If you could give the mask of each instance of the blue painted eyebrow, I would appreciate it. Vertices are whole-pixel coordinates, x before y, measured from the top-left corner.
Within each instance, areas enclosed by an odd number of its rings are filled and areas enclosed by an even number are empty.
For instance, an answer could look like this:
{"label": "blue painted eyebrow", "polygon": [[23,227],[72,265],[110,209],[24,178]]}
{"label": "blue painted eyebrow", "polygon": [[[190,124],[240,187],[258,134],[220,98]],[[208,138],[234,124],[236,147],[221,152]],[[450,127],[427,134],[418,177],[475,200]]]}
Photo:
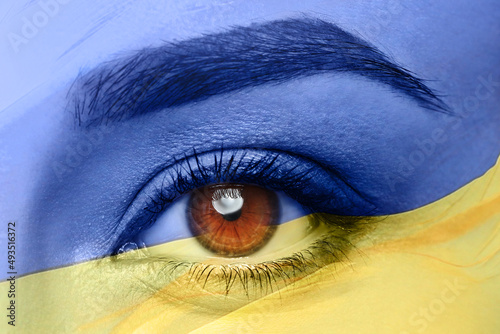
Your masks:
{"label": "blue painted eyebrow", "polygon": [[212,96],[239,90],[268,83],[276,84],[295,78],[331,72],[356,74],[386,85],[412,99],[424,108],[447,112],[447,107],[435,93],[409,71],[393,62],[374,46],[332,24],[316,18],[299,18],[274,21],[242,27],[235,27],[225,32],[205,35],[200,37],[168,44],[160,47],[143,49],[129,56],[107,62],[88,72],[79,75],[68,93],[69,109],[74,112],[79,125],[93,125],[131,118],[142,114],[206,99]]}

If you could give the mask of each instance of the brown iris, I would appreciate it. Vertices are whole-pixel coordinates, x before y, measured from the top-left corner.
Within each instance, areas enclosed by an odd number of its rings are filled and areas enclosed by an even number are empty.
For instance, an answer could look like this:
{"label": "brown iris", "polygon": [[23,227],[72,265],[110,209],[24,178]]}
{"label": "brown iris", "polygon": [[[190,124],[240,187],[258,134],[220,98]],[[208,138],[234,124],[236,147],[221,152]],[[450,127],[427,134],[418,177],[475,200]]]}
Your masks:
{"label": "brown iris", "polygon": [[244,256],[252,253],[263,247],[275,231],[279,213],[277,195],[273,192],[254,185],[230,184],[219,184],[198,189],[191,194],[188,213],[190,228],[197,239],[204,247],[216,254],[231,257]]}

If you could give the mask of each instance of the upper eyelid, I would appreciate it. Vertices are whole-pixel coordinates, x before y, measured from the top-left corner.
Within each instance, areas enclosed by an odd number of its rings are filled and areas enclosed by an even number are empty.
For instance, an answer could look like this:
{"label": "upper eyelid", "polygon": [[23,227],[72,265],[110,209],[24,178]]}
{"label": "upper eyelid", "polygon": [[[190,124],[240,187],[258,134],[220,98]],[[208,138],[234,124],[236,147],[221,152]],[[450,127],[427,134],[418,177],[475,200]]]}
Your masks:
{"label": "upper eyelid", "polygon": [[[180,194],[186,191],[212,183],[224,182],[224,175],[215,175],[212,180],[200,180],[200,184],[195,185],[189,189],[177,189],[174,178],[179,177],[168,173],[177,173],[171,168],[183,168],[181,164],[189,164],[189,160],[201,169],[205,167],[197,160],[201,155],[210,159],[215,159],[214,164],[219,163],[221,167],[226,167],[226,163],[222,164],[222,160],[234,157],[229,154],[239,154],[235,157],[244,157],[248,152],[252,152],[268,159],[281,156],[286,156],[290,159],[298,159],[303,165],[312,164],[318,168],[315,177],[321,179],[314,182],[326,188],[324,190],[316,189],[311,189],[315,198],[317,197],[326,202],[322,205],[335,205],[337,210],[342,210],[343,205],[351,210],[358,210],[364,214],[368,214],[374,208],[373,204],[338,177],[339,173],[332,174],[314,161],[309,162],[304,158],[292,153],[281,151],[254,149],[246,149],[228,149],[205,152],[201,154],[195,154],[167,166],[154,174],[137,192],[116,225],[115,232],[120,236],[110,252],[114,252],[126,241],[122,239],[128,237],[124,235],[126,229],[132,234],[134,226],[130,226],[138,219],[145,219],[153,222],[158,212],[152,212],[143,207],[144,204],[157,199],[159,191],[165,191],[162,187],[166,181],[167,176],[171,177],[170,187]],[[294,182],[290,179],[284,179],[281,181],[292,188]],[[256,166],[247,164],[244,168],[248,169]],[[271,184],[264,184],[268,188],[273,189]],[[298,201],[304,203],[307,199],[303,198]],[[274,189],[275,190],[292,191],[289,189]],[[240,160],[233,166],[239,167]],[[186,170],[187,176],[192,171]],[[163,201],[169,199],[159,198]],[[164,210],[161,206],[158,210]],[[159,187],[158,182],[162,183]]]}
{"label": "upper eyelid", "polygon": [[353,73],[387,85],[407,96],[426,108],[445,112],[449,111],[438,95],[425,85],[423,81],[392,61],[383,53],[367,42],[343,30],[334,24],[312,18],[303,18],[274,21],[247,27],[237,27],[222,33],[208,34],[201,37],[173,43],[157,48],[144,49],[126,58],[111,61],[77,78],[70,90],[68,109],[75,111],[78,124],[88,126],[132,117],[139,114],[182,105],[190,102],[203,100],[215,95],[238,90],[271,82],[278,83],[298,77],[324,73],[328,71]]}

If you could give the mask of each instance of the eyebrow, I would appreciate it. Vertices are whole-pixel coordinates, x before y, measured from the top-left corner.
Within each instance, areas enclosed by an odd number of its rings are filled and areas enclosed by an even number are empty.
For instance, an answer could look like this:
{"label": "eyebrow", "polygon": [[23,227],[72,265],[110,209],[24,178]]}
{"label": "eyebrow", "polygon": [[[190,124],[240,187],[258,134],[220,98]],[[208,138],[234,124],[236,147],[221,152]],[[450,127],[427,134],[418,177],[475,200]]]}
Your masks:
{"label": "eyebrow", "polygon": [[139,115],[203,100],[216,95],[233,92],[268,83],[278,84],[295,78],[331,72],[356,74],[386,85],[417,102],[422,107],[433,110],[446,112],[447,108],[440,98],[417,77],[408,70],[398,65],[379,50],[362,39],[343,30],[334,24],[315,18],[295,18],[250,25],[246,27],[234,27],[224,32],[205,35],[187,40],[169,43],[160,47],[142,49],[130,55],[109,61],[88,72],[79,75],[68,92],[68,107],[74,114],[79,126],[88,126],[128,119]]}

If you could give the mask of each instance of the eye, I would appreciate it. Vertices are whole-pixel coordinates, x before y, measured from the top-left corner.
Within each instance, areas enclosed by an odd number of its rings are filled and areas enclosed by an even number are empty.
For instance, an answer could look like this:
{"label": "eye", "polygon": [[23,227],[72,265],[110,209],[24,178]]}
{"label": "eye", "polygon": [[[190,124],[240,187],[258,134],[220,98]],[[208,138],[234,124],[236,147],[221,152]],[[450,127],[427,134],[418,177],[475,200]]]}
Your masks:
{"label": "eye", "polygon": [[225,149],[219,151],[193,154],[163,168],[147,182],[135,196],[117,227],[117,231],[120,235],[114,251],[123,262],[128,258],[129,250],[140,248],[139,253],[146,255],[153,271],[158,271],[158,281],[149,284],[165,285],[170,280],[177,280],[178,284],[201,282],[200,290],[211,286],[213,295],[226,294],[237,286],[237,278],[246,298],[250,295],[249,290],[270,291],[281,282],[285,285],[324,266],[344,259],[353,247],[354,240],[367,230],[366,218],[358,217],[373,210],[371,203],[346,182],[345,178],[337,171],[325,168],[320,164],[292,153],[250,149]]}
{"label": "eye", "polygon": [[[201,247],[210,252],[212,256],[231,257],[239,257],[251,255],[261,250],[271,252],[277,249],[286,247],[305,234],[304,229],[311,229],[307,226],[293,234],[294,238],[290,235],[280,235],[279,225],[296,218],[307,215],[307,211],[298,203],[287,196],[255,185],[241,184],[226,184],[222,183],[199,188],[182,197],[160,215],[152,227],[138,235],[137,240],[142,245],[151,246],[171,240],[173,235],[175,239],[194,236]],[[194,244],[185,256],[199,258],[208,254]]]}

